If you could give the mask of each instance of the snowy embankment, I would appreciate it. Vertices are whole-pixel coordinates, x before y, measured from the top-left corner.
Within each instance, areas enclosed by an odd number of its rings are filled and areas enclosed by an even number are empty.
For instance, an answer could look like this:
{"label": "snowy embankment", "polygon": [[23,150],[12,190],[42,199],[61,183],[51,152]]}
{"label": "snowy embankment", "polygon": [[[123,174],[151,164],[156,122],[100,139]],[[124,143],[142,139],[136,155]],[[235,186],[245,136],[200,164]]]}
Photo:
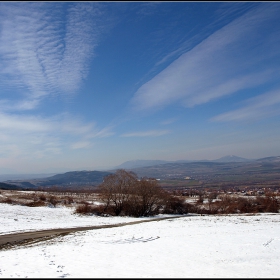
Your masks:
{"label": "snowy embankment", "polygon": [[[195,277],[203,278],[212,277],[249,277],[280,278],[280,214],[263,214],[259,215],[191,216],[120,227],[94,230],[73,233],[65,236],[42,242],[27,248],[21,247],[12,250],[0,251],[0,278],[22,278],[26,277],[51,278],[67,277],[74,278],[91,278],[154,277],[178,277],[182,278]],[[28,207],[4,204],[0,204],[0,210],[1,234],[18,231],[37,229],[105,224],[113,224],[139,220],[135,218],[83,216],[72,215],[73,209],[66,208]]]}

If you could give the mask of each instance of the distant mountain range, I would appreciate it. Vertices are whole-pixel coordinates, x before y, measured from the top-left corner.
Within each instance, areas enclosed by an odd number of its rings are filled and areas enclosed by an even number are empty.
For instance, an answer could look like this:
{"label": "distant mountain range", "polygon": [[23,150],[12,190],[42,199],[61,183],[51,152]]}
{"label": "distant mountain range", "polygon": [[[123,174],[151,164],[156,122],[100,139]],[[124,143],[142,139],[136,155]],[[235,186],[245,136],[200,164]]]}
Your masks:
{"label": "distant mountain range", "polygon": [[280,156],[275,156],[277,157],[267,157],[258,159],[255,161],[262,162],[275,163],[280,162]]}
{"label": "distant mountain range", "polygon": [[145,167],[162,164],[171,163],[179,163],[198,162],[248,162],[253,160],[251,159],[247,159],[245,158],[232,155],[228,155],[218,159],[212,160],[179,160],[175,161],[155,160],[137,160],[127,161],[116,167],[114,168],[117,169],[130,169],[134,168]]}
{"label": "distant mountain range", "polygon": [[0,189],[5,190],[22,190],[23,188],[19,186],[12,184],[4,183],[0,182]]}
{"label": "distant mountain range", "polygon": [[3,185],[0,185],[0,189],[8,188],[9,190],[14,185],[16,189],[20,188],[27,189],[31,189],[41,187],[48,187],[52,186],[63,187],[73,187],[96,186],[102,182],[105,176],[113,173],[118,169],[124,169],[134,171],[139,177],[168,178],[178,178],[184,176],[198,176],[200,173],[200,178],[204,178],[206,176],[207,178],[220,176],[222,174],[244,174],[246,173],[255,174],[255,172],[269,172],[275,174],[280,174],[280,156],[262,158],[258,159],[248,159],[232,155],[230,155],[214,160],[181,160],[175,161],[153,160],[141,160],[127,161],[111,170],[103,171],[72,171],[51,176],[44,176],[42,173],[40,179],[38,174],[32,178],[31,175],[24,174],[21,179],[18,175],[9,180],[3,181]]}
{"label": "distant mountain range", "polygon": [[115,167],[115,169],[128,169],[141,167],[150,166],[161,164],[169,163],[171,161],[159,160],[135,160],[131,161],[127,161],[118,166]]}
{"label": "distant mountain range", "polygon": [[215,160],[212,161],[215,162],[245,162],[254,161],[251,159],[247,159],[245,158],[232,155],[227,155],[229,156],[225,156]]}
{"label": "distant mountain range", "polygon": [[59,174],[49,177],[46,178],[45,181],[41,182],[42,187],[43,186],[50,185],[71,184],[85,184],[100,183],[102,182],[104,177],[110,174],[111,174],[111,172],[101,171],[73,171],[71,172],[67,172],[63,174]]}
{"label": "distant mountain range", "polygon": [[266,181],[270,179],[275,182],[280,179],[280,157],[271,157],[253,160],[249,160],[233,156],[228,156],[212,161],[207,160],[203,161],[179,162],[171,162],[163,164],[134,168],[129,169],[136,173],[140,177],[147,177],[156,178],[162,180],[182,180],[187,177],[190,177],[200,181],[217,182],[215,183],[226,181],[231,183],[240,180],[246,181],[246,183],[255,181],[256,182]]}

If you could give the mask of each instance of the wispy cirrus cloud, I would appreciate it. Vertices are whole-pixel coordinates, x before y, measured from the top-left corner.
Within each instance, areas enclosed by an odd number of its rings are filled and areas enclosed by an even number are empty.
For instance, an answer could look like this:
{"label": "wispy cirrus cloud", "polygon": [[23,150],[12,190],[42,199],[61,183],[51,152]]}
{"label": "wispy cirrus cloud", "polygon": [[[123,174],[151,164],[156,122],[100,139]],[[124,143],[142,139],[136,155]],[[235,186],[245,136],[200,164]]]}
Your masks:
{"label": "wispy cirrus cloud", "polygon": [[[76,116],[64,113],[56,114],[48,117],[38,114],[25,113],[37,108],[43,99],[50,96],[74,94],[81,86],[89,71],[89,65],[95,54],[95,48],[98,44],[102,33],[109,28],[112,20],[106,18],[106,8],[102,3],[92,2],[69,2],[65,3],[37,2],[14,2],[8,3],[2,2],[0,6],[0,85],[1,89],[0,102],[0,128],[2,136],[0,140],[2,150],[7,150],[7,154],[11,156],[20,155],[40,157],[58,154],[63,150],[80,149],[90,147],[94,138],[104,136],[105,131],[98,128],[95,122],[86,122]],[[111,129],[107,129],[108,136]]]}
{"label": "wispy cirrus cloud", "polygon": [[[135,94],[131,102],[133,110],[151,110],[160,109],[179,101],[183,106],[190,107],[208,102],[234,93],[242,89],[251,88],[271,82],[276,82],[278,78],[280,54],[280,41],[279,18],[280,6],[272,3],[267,4],[263,3],[233,21],[214,33],[189,51],[183,54],[160,73],[139,88]],[[266,27],[269,23],[273,26],[268,34]],[[274,25],[275,22],[279,23]]]}
{"label": "wispy cirrus cloud", "polygon": [[4,113],[0,113],[0,130],[15,133],[16,131],[36,133],[41,132],[56,132],[62,134],[76,135],[87,136],[92,138],[96,136],[98,133],[95,122],[90,122],[86,123],[82,120],[75,116],[71,116],[68,114],[62,114],[53,116],[48,118],[31,115],[9,114]]}
{"label": "wispy cirrus cloud", "polygon": [[[166,55],[155,64],[155,66],[158,66],[172,60],[177,57],[177,58],[184,53],[190,50],[209,36],[213,33],[213,29],[221,28],[223,26],[231,22],[235,18],[233,17],[239,16],[251,9],[257,4],[255,3],[226,3],[220,2],[219,6],[212,17],[211,22],[202,28],[201,26],[198,26],[189,30],[188,34],[184,35],[188,38],[182,42],[178,42],[179,46],[171,52]],[[194,3],[195,6],[200,4]]]}
{"label": "wispy cirrus cloud", "polygon": [[224,113],[216,116],[210,119],[212,121],[224,122],[231,121],[241,121],[254,120],[259,119],[265,117],[269,117],[277,115],[280,115],[280,89],[271,91],[261,95],[249,99],[245,101],[243,106],[241,108]]}
{"label": "wispy cirrus cloud", "polygon": [[87,141],[78,141],[80,142],[76,142],[71,145],[71,148],[74,149],[78,149],[87,148],[91,146],[92,144],[91,142]]}
{"label": "wispy cirrus cloud", "polygon": [[142,131],[126,133],[121,135],[123,137],[155,137],[164,135],[170,133],[170,131],[168,130],[151,130],[147,131]]}
{"label": "wispy cirrus cloud", "polygon": [[22,111],[31,110],[37,107],[39,103],[39,100],[37,99],[25,99],[17,101],[15,101],[4,99],[6,100],[0,100],[0,112],[18,111]]}
{"label": "wispy cirrus cloud", "polygon": [[[56,115],[49,118],[23,114],[25,115],[0,113],[0,127],[1,135],[0,140],[1,150],[6,151],[4,157],[23,156],[28,156],[41,157],[45,156],[48,157],[54,154],[58,154],[64,151],[75,149],[83,149],[90,148],[93,144],[95,138],[104,137],[104,131],[98,128],[95,122],[86,122],[76,116],[65,114]],[[107,135],[111,132],[108,128]]]}
{"label": "wispy cirrus cloud", "polygon": [[[0,84],[3,90],[18,89],[19,95],[31,101],[38,100],[47,95],[56,94],[69,94],[73,93],[78,89],[88,73],[89,63],[94,55],[94,49],[97,45],[99,41],[99,36],[104,26],[101,20],[103,16],[99,3],[85,3],[81,2],[65,3],[42,3],[38,2],[32,3],[26,3],[16,2],[14,3],[1,3],[0,24],[1,28],[0,43],[0,56],[1,60],[0,73]],[[32,105],[21,108],[32,109]],[[62,9],[67,9],[65,15]]]}
{"label": "wispy cirrus cloud", "polygon": [[148,16],[153,15],[156,11],[157,6],[161,4],[160,2],[142,2],[142,3],[140,2],[138,7],[137,14],[144,16]]}
{"label": "wispy cirrus cloud", "polygon": [[162,125],[166,125],[174,123],[176,120],[177,122],[177,118],[169,118],[171,119],[167,119],[161,122],[160,124]]}

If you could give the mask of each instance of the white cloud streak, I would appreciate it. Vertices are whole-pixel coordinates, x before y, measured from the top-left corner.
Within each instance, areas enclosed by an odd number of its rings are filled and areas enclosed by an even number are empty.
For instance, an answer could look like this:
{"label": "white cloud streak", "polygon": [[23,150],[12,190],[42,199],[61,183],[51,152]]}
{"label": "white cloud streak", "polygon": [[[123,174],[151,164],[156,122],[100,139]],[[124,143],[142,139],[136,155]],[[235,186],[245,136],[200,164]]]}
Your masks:
{"label": "white cloud streak", "polygon": [[[148,82],[141,86],[135,94],[131,102],[133,110],[153,110],[163,108],[173,103],[178,102],[187,107],[190,107],[208,102],[234,93],[240,90],[248,88],[252,88],[270,81],[274,81],[278,79],[279,67],[278,61],[280,56],[280,39],[279,20],[280,6],[270,3],[261,5],[257,8],[250,11],[214,33],[191,50],[182,55],[165,69]],[[270,28],[271,34],[264,30],[268,24],[272,23],[277,20],[278,25],[274,25]]]}
{"label": "white cloud streak", "polygon": [[171,118],[166,120],[165,120],[160,123],[162,125],[168,125],[173,123],[178,120],[176,119],[178,118]]}
{"label": "white cloud streak", "polygon": [[36,109],[42,100],[49,96],[74,94],[80,88],[81,84],[88,74],[90,61],[94,56],[94,49],[98,44],[100,35],[107,27],[107,19],[104,20],[102,4],[93,2],[71,2],[67,3],[35,2],[14,2],[8,3],[2,2],[0,6],[0,57],[1,61],[0,70],[0,85],[1,89],[0,106],[1,153],[6,157],[29,156],[37,158],[45,157],[60,153],[64,150],[87,148],[91,146],[93,137],[101,137],[104,131],[99,131],[94,122],[85,122],[67,114],[55,115],[51,117],[44,117],[28,114],[24,111]]}
{"label": "white cloud streak", "polygon": [[38,105],[39,101],[34,99],[30,100],[26,99],[27,100],[16,101],[4,100],[0,100],[0,112],[13,111],[21,111],[30,110],[36,108]]}
{"label": "white cloud streak", "polygon": [[78,149],[87,148],[91,146],[92,144],[91,142],[87,141],[78,141],[80,142],[73,143],[71,146],[72,149]]}
{"label": "white cloud streak", "polygon": [[253,98],[246,100],[245,105],[241,108],[225,113],[216,116],[210,119],[212,121],[220,121],[218,122],[233,121],[256,120],[265,117],[269,117],[277,115],[280,115],[280,90],[274,90],[276,91],[271,91]]}
{"label": "white cloud streak", "polygon": [[148,130],[150,131],[145,131],[133,132],[127,133],[120,135],[123,137],[155,137],[164,135],[170,133],[170,131],[168,130]]}
{"label": "white cloud streak", "polygon": [[[1,26],[0,45],[0,57],[2,62],[0,68],[0,84],[3,89],[16,88],[30,100],[39,100],[46,95],[55,94],[69,94],[73,93],[80,87],[82,80],[86,78],[90,60],[94,55],[93,51],[98,42],[99,35],[103,27],[100,18],[102,14],[98,7],[98,3],[91,3],[75,2],[66,4],[68,8],[65,21],[62,9],[65,4],[61,3],[1,3],[0,26]],[[34,108],[26,106],[26,109]]]}
{"label": "white cloud streak", "polygon": [[[104,137],[104,131],[97,128],[94,122],[87,123],[73,115],[63,114],[47,118],[29,115],[21,115],[0,113],[0,129],[1,133],[0,142],[0,154],[5,155],[4,157],[12,157],[15,155],[20,156],[48,157],[66,150],[89,148],[93,145],[94,138]],[[111,132],[107,129],[107,136]]]}

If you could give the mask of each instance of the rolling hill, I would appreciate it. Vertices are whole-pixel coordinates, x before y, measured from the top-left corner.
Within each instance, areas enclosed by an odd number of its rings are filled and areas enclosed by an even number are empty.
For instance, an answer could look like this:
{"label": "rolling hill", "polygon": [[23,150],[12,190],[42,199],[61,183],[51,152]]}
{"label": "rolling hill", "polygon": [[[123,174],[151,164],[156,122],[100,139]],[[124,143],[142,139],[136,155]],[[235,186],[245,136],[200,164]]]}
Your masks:
{"label": "rolling hill", "polygon": [[25,180],[11,180],[7,181],[7,183],[18,186],[25,189],[31,189],[41,187],[47,187],[54,186],[58,187],[73,186],[94,186],[100,184],[105,176],[111,174],[111,172],[103,171],[74,171],[68,172],[62,174],[58,174],[50,177],[37,179]]}
{"label": "rolling hill", "polygon": [[207,160],[203,161],[185,161],[183,160],[170,162],[159,160],[144,160],[130,161],[118,166],[116,169],[107,171],[73,171],[55,175],[44,178],[40,178],[16,180],[10,180],[5,182],[10,189],[13,184],[16,188],[29,189],[33,189],[41,187],[48,188],[52,186],[68,188],[91,186],[96,186],[102,182],[104,177],[115,172],[118,169],[124,169],[132,171],[136,173],[138,177],[150,177],[162,180],[185,180],[185,178],[192,178],[198,182],[217,183],[225,182],[226,183],[233,183],[237,182],[250,183],[254,182],[254,184],[264,183],[269,181],[276,185],[280,178],[280,156],[263,158],[251,160],[235,156],[227,156],[216,160],[211,161]]}
{"label": "rolling hill", "polygon": [[212,161],[217,162],[247,162],[252,161],[252,160],[241,157],[236,156],[232,155],[227,155],[229,156],[225,156],[215,160]]}
{"label": "rolling hill", "polygon": [[280,178],[280,157],[271,157],[255,160],[242,160],[226,162],[227,158],[221,161],[201,161],[180,163],[176,162],[144,167],[134,168],[130,170],[134,172],[140,177],[150,177],[158,179],[162,181],[178,180],[182,182],[187,178],[191,178],[204,184],[217,184],[224,183],[228,184],[259,185],[265,185],[278,186]]}
{"label": "rolling hill", "polygon": [[11,184],[0,182],[0,189],[5,190],[23,190],[23,189],[22,187]]}

